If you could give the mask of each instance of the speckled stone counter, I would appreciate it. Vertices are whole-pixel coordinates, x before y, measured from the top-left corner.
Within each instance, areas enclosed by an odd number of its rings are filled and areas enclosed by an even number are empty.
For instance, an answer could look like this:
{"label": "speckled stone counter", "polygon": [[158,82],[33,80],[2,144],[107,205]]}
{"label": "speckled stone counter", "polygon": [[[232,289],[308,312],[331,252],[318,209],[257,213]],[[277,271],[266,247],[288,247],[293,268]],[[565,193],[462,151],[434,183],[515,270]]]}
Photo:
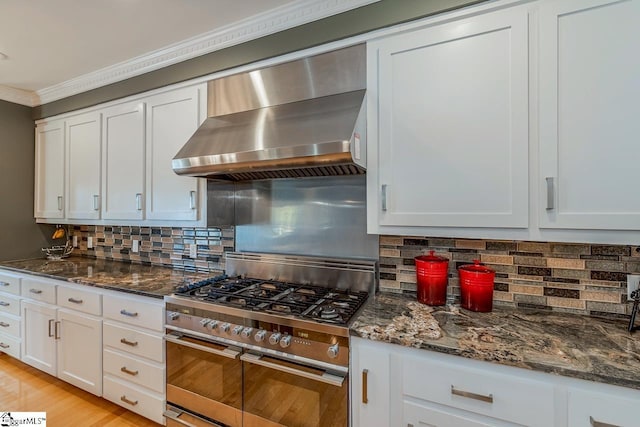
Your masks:
{"label": "speckled stone counter", "polygon": [[52,261],[45,259],[35,259],[0,262],[0,268],[20,273],[26,273],[91,286],[154,297],[161,298],[172,293],[175,287],[187,282],[191,282],[209,277],[216,274],[210,274],[187,272],[166,267],[136,264],[114,261],[81,257],[71,257],[58,261]]}
{"label": "speckled stone counter", "polygon": [[459,356],[622,386],[640,389],[640,330],[629,335],[625,320],[613,320],[568,314],[559,314],[541,310],[503,309],[495,307],[492,313],[479,313],[467,311],[457,306],[431,307],[418,303],[414,297],[380,292],[363,310],[351,327],[351,334],[364,338],[450,354]]}

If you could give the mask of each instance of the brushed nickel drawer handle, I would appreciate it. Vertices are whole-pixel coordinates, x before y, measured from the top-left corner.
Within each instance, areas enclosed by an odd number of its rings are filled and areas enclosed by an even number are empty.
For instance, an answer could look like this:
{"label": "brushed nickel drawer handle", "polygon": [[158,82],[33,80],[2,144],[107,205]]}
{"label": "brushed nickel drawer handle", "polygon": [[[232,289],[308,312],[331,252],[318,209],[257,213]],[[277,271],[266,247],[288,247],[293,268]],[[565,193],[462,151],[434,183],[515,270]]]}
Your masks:
{"label": "brushed nickel drawer handle", "polygon": [[0,286],[4,286],[5,287],[11,285],[8,282],[0,281]]}
{"label": "brushed nickel drawer handle", "polygon": [[0,301],[0,306],[2,306],[6,307],[10,306],[10,303],[8,303],[4,301]]}
{"label": "brushed nickel drawer handle", "polygon": [[41,294],[42,292],[42,290],[38,289],[33,289],[33,288],[28,291],[34,294]]}
{"label": "brushed nickel drawer handle", "polygon": [[472,399],[481,401],[489,403],[493,403],[493,394],[485,395],[475,393],[461,390],[455,388],[455,386],[451,385],[451,394]]}
{"label": "brushed nickel drawer handle", "polygon": [[0,342],[0,348],[6,349],[10,348],[10,345],[6,344],[2,342]]}
{"label": "brushed nickel drawer handle", "polygon": [[138,404],[138,401],[133,401],[129,399],[124,395],[122,395],[120,399],[122,401],[130,405],[134,406]]}
{"label": "brushed nickel drawer handle", "polygon": [[130,312],[124,309],[122,309],[119,313],[125,316],[132,317],[137,317],[138,315],[138,313],[136,312]]}
{"label": "brushed nickel drawer handle", "polygon": [[132,371],[123,366],[120,370],[122,370],[120,371],[129,375],[134,376],[138,375],[139,371]]}
{"label": "brushed nickel drawer handle", "polygon": [[9,324],[4,322],[0,322],[0,327],[8,327],[11,325]]}
{"label": "brushed nickel drawer handle", "polygon": [[55,337],[53,337],[57,340],[60,339],[60,333],[59,328],[61,324],[61,322],[56,320],[54,329]]}
{"label": "brushed nickel drawer handle", "polygon": [[71,297],[67,299],[69,300],[68,301],[72,303],[78,304],[82,304],[83,302],[83,300],[81,299],[76,299]]}
{"label": "brushed nickel drawer handle", "polygon": [[136,341],[128,341],[127,339],[123,338],[119,340],[121,343],[129,346],[134,347],[138,345],[138,342]]}
{"label": "brushed nickel drawer handle", "polygon": [[619,426],[612,424],[601,422],[600,422],[596,420],[591,416],[589,417],[590,425],[593,427],[619,427]]}
{"label": "brushed nickel drawer handle", "polygon": [[52,331],[52,324],[53,324],[55,320],[53,319],[49,319],[48,324],[48,337],[54,337],[54,335]]}
{"label": "brushed nickel drawer handle", "polygon": [[367,404],[368,402],[368,369],[363,369],[362,372],[362,403]]}

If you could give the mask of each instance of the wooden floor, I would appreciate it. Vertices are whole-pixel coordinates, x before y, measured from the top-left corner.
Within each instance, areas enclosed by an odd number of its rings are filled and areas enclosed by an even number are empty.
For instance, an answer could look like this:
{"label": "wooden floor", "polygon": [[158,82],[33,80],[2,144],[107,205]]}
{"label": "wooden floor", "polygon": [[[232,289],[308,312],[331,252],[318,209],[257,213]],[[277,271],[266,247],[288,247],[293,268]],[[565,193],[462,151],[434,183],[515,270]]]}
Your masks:
{"label": "wooden floor", "polygon": [[56,378],[44,373],[0,352],[0,411],[13,411],[46,412],[48,427],[66,426],[100,427],[107,426],[117,426],[158,427],[159,425],[108,401],[86,392]]}

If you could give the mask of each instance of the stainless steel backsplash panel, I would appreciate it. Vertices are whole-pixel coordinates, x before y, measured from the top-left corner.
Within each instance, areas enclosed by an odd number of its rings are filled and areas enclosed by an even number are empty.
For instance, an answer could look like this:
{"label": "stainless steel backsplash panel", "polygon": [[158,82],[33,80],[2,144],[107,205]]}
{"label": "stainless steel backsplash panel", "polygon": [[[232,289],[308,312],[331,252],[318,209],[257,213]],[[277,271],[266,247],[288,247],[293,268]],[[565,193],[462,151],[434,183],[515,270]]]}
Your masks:
{"label": "stainless steel backsplash panel", "polygon": [[240,251],[303,255],[337,258],[378,259],[378,236],[366,233],[366,184],[364,175],[315,178],[285,179],[236,183],[236,250]]}

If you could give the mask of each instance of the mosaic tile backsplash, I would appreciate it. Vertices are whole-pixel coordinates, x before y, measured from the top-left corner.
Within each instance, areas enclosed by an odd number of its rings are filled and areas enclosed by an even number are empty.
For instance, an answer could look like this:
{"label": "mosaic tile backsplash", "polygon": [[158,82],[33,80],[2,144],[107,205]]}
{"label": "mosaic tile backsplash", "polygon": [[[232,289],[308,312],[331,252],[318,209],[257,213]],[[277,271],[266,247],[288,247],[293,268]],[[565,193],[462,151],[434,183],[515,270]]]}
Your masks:
{"label": "mosaic tile backsplash", "polygon": [[[82,225],[72,227],[69,234],[78,236],[78,248],[74,248],[74,254],[104,259],[126,261],[136,263],[150,264],[194,271],[207,272],[220,271],[224,269],[224,252],[234,250],[234,228],[180,228],[158,227],[118,226],[92,226]],[[189,246],[193,244],[197,245],[197,257],[192,259],[189,255]],[[139,240],[139,253],[132,253],[132,240]],[[88,237],[93,237],[93,248],[87,248]]]}
{"label": "mosaic tile backsplash", "polygon": [[414,257],[434,250],[436,254],[449,259],[449,281],[447,302],[459,303],[460,290],[457,268],[478,259],[485,265],[495,270],[494,303],[500,305],[543,309],[589,315],[629,315],[632,304],[627,303],[626,288],[627,273],[640,273],[640,246],[559,243],[430,238],[425,237],[380,236],[380,290],[395,292],[416,292],[416,278]]}

